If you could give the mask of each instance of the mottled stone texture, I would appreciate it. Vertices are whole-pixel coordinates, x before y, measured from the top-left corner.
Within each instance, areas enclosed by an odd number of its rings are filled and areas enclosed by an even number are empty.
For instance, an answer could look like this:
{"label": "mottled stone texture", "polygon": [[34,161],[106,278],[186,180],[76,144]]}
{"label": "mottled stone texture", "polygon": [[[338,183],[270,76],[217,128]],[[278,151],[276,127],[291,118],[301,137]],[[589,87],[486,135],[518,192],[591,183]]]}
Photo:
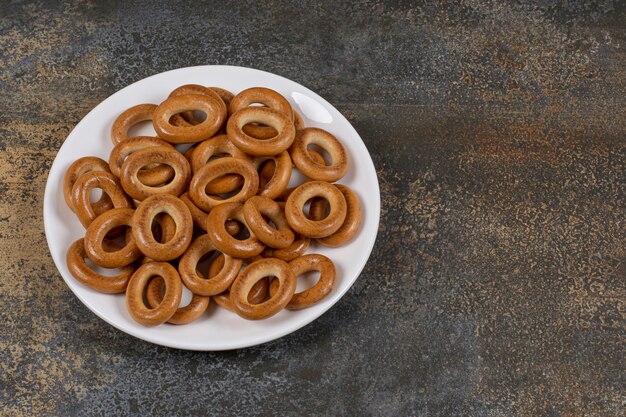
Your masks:
{"label": "mottled stone texture", "polygon": [[[427,2],[273,2],[215,2],[207,5],[185,1],[140,3],[135,1],[73,3],[6,1],[0,6],[0,317],[0,414],[10,416],[59,415],[147,415],[546,416],[622,416],[624,412],[624,347],[626,324],[626,215],[625,4],[609,0],[530,1],[467,0]],[[157,72],[199,64],[246,65],[280,74],[308,86],[337,106],[358,129],[378,168],[383,203],[379,238],[366,269],[349,293],[323,317],[294,334],[259,347],[224,353],[185,352],[150,345],[119,332],[89,312],[65,286],[48,253],[42,222],[42,202],[47,170],[70,129],[95,105],[121,87]]]}

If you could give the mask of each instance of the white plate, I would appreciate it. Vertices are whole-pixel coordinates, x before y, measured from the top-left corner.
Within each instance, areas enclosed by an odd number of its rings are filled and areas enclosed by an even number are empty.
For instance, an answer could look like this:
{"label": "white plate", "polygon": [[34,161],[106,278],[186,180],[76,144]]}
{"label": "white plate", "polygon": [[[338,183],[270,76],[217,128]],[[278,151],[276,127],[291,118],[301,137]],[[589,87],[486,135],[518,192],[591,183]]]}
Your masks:
{"label": "white plate", "polygon": [[[85,305],[105,321],[128,334],[153,343],[176,348],[194,350],[225,350],[253,346],[282,337],[306,325],[324,313],[342,297],[355,281],[364,267],[374,245],[379,222],[380,203],[379,186],[373,162],[362,140],[344,116],[324,99],[310,90],[290,80],[270,73],[248,68],[228,66],[198,66],[169,71],[143,79],[117,92],[95,107],[72,131],[60,149],[50,170],[44,197],[44,223],[47,240],[54,262],[68,286]],[[131,319],[125,307],[124,295],[108,295],[95,292],[75,280],[69,272],[65,261],[66,251],[72,242],[84,235],[84,229],[65,203],[62,188],[62,179],[68,166],[79,157],[94,155],[107,160],[112,147],[110,128],[117,115],[131,106],[142,103],[158,103],[165,99],[170,91],[181,85],[191,83],[222,87],[234,93],[253,86],[269,87],[283,94],[303,116],[306,126],[320,127],[334,134],[347,148],[351,162],[349,172],[340,182],[349,185],[360,196],[364,210],[364,223],[359,235],[350,243],[340,248],[331,249],[312,244],[308,252],[322,253],[333,260],[337,268],[337,281],[332,293],[318,304],[301,311],[282,311],[270,319],[258,321],[248,321],[231,312],[212,305],[202,317],[190,324],[179,326],[166,324],[155,327],[144,327]],[[155,134],[150,126],[144,126],[142,134]],[[304,288],[306,280],[299,278],[298,291]],[[191,297],[186,293],[183,304]]]}

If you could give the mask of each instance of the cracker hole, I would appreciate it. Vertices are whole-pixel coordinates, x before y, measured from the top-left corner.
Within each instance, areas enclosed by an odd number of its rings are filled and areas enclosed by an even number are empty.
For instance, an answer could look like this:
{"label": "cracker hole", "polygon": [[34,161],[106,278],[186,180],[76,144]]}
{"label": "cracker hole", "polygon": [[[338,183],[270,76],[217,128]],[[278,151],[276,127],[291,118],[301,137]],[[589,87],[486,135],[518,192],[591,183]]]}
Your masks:
{"label": "cracker hole", "polygon": [[154,131],[153,124],[151,120],[146,120],[148,121],[144,121],[134,124],[127,132],[127,137],[146,136],[156,136],[156,132]]}
{"label": "cracker hole", "polygon": [[277,230],[278,228],[270,218],[264,214],[261,214],[262,217],[266,223],[267,223],[273,228]]}
{"label": "cracker hole", "polygon": [[323,158],[326,166],[328,166],[332,165],[332,159],[329,153],[323,148],[315,144],[308,144],[306,149],[310,150],[315,151],[320,154]]}
{"label": "cracker hole", "polygon": [[220,197],[223,199],[227,199],[232,197],[240,193],[242,189],[242,187],[239,187],[234,190],[226,193],[221,193],[216,195]]}
{"label": "cracker hole", "polygon": [[196,273],[201,277],[205,279],[209,279],[209,271],[210,267],[217,257],[219,256],[220,252],[213,250],[202,256],[196,267]]}
{"label": "cracker hole", "polygon": [[[162,225],[163,224],[174,222],[173,218],[167,213],[163,212],[154,217],[151,227],[152,236],[155,241],[163,244],[167,243],[164,239],[164,231]],[[174,234],[176,231],[174,225]]]}
{"label": "cracker hole", "polygon": [[90,191],[89,196],[89,200],[92,205],[101,199],[104,193],[103,189],[98,188],[94,188]]}
{"label": "cracker hole", "polygon": [[[207,195],[216,195],[222,198],[228,198],[233,196],[240,192],[242,188],[242,186],[237,187],[231,191],[224,193],[216,194],[212,191],[220,191],[214,188],[214,181],[217,181],[227,176],[231,176],[235,175],[238,179],[236,182],[243,185],[245,179],[240,174],[232,173],[230,174],[226,174],[218,177],[213,180],[205,187],[205,191]],[[233,183],[236,184],[234,180]]]}
{"label": "cracker hole", "polygon": [[218,153],[211,156],[208,161],[209,162],[213,161],[220,158],[226,157],[230,157],[233,156],[228,153],[225,153],[221,152],[223,153]]}
{"label": "cracker hole", "polygon": [[235,239],[243,241],[249,239],[251,236],[250,232],[247,227],[246,227],[242,225],[242,229],[238,234],[234,236]]}
{"label": "cracker hole", "polygon": [[304,291],[311,288],[318,282],[321,275],[319,271],[310,271],[305,273],[298,276],[296,284],[296,293]]}
{"label": "cracker hole", "polygon": [[122,269],[118,268],[106,268],[96,265],[87,257],[85,259],[85,263],[95,272],[101,275],[109,277],[113,277],[120,274]]}
{"label": "cracker hole", "polygon": [[[178,308],[182,308],[189,305],[194,294],[183,285],[182,292],[181,300],[179,304]],[[147,298],[147,291],[145,291],[143,295],[144,295],[144,302],[146,307],[150,307]],[[161,287],[161,299],[165,294],[165,287],[163,284]],[[153,276],[149,281],[149,282],[155,279],[162,280],[162,277],[157,276]]]}
{"label": "cracker hole", "polygon": [[126,239],[127,233],[130,233],[130,226],[123,225],[111,229],[105,236],[103,242],[103,248],[105,252],[114,252],[119,250],[126,245]]}
{"label": "cracker hole", "polygon": [[[173,175],[165,181],[157,185],[151,186],[149,187],[158,189],[169,185],[170,184],[176,179],[176,173],[173,174],[175,175]],[[144,167],[142,170],[145,169]]]}
{"label": "cracker hole", "polygon": [[196,121],[200,123],[204,122],[207,118],[207,113],[199,110],[193,110],[192,113]]}
{"label": "cracker hole", "polygon": [[261,189],[267,186],[268,183],[274,178],[276,169],[276,162],[272,159],[267,159],[260,164],[258,169],[259,179],[259,188]]}
{"label": "cracker hole", "polygon": [[319,199],[323,200],[324,208],[322,212],[323,216],[321,219],[315,219],[318,220],[322,220],[326,218],[328,216],[329,212],[329,205],[327,200],[322,197],[315,197],[310,199],[308,199],[303,208],[303,212],[308,219],[311,220],[315,220],[312,218],[311,205],[313,204],[311,204],[314,199]]}

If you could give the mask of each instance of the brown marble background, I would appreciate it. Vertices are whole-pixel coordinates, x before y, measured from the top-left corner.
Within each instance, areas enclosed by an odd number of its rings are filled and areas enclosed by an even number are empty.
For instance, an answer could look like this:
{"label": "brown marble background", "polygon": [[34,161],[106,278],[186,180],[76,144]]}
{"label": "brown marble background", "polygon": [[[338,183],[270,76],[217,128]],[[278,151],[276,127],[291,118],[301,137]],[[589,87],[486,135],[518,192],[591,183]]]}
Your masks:
{"label": "brown marble background", "polygon": [[[428,2],[211,2],[4,2],[0,8],[0,291],[0,414],[8,416],[59,415],[143,415],[624,416],[624,353],[626,306],[626,234],[625,3],[607,0],[538,1],[468,0]],[[244,65],[278,73],[318,91],[348,117],[366,142],[378,170],[383,205],[379,239],[365,271],[349,293],[323,317],[298,332],[266,345],[227,353],[184,352],[151,345],[121,333],[93,315],[70,293],[50,259],[43,230],[42,201],[48,169],[69,131],[96,104],[125,85],[161,71],[198,64]]]}

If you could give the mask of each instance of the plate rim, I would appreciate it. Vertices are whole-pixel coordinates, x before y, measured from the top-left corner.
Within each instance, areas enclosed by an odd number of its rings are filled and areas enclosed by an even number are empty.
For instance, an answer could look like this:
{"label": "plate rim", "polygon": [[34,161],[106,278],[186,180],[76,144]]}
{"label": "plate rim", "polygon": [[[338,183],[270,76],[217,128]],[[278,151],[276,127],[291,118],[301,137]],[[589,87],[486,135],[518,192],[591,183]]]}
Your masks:
{"label": "plate rim", "polygon": [[[195,65],[197,66],[182,67],[157,73],[133,82],[121,88],[101,101],[81,118],[79,122],[69,131],[54,157],[47,175],[43,199],[43,212],[44,230],[48,247],[48,252],[55,265],[57,274],[61,276],[65,284],[80,301],[85,306],[95,315],[116,329],[135,338],[157,345],[176,349],[192,351],[225,351],[253,347],[279,339],[307,326],[318,319],[339,302],[360,276],[370,257],[377,239],[380,225],[381,203],[378,177],[372,157],[363,140],[347,118],[332,104],[315,92],[300,83],[274,73],[244,66],[222,65]],[[68,281],[52,254],[51,234],[49,230],[49,216],[48,212],[53,213],[50,207],[52,203],[51,189],[53,185],[51,181],[51,174],[56,165],[61,163],[58,156],[67,144],[67,140],[92,113],[97,111],[125,90],[137,84],[155,77],[184,70],[213,68],[245,70],[262,73],[273,77],[277,77],[283,81],[296,84],[325,105],[335,110],[346,123],[348,128],[358,137],[365,150],[375,174],[376,207],[367,207],[374,210],[376,222],[372,241],[368,249],[364,262],[360,265],[353,281],[337,294],[337,298],[311,319],[302,323],[297,322],[291,326],[287,325],[277,333],[273,333],[269,336],[259,336],[241,343],[226,344],[218,346],[189,346],[171,339],[163,340],[158,336],[138,334],[131,328],[127,328],[115,322],[107,316],[94,309]]]}

